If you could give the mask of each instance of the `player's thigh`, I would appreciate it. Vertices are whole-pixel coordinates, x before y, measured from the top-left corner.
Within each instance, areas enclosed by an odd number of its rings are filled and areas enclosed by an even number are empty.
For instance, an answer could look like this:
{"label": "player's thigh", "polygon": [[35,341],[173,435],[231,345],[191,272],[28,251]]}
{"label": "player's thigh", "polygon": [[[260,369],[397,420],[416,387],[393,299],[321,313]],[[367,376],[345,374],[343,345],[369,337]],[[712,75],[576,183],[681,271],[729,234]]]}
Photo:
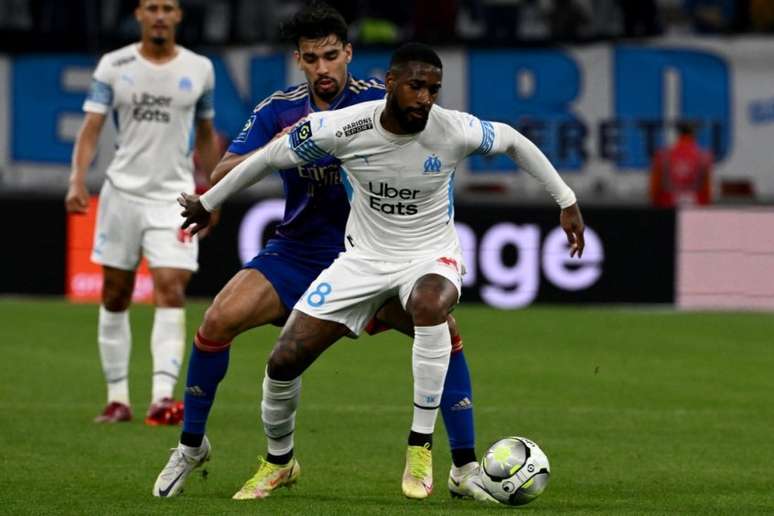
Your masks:
{"label": "player's thigh", "polygon": [[185,300],[185,291],[192,274],[190,270],[167,267],[158,267],[150,269],[153,281],[155,305],[162,307],[183,307]]}
{"label": "player's thigh", "polygon": [[370,319],[387,299],[394,296],[396,292],[392,286],[391,275],[392,270],[384,270],[380,264],[359,259],[345,253],[338,258],[314,280],[295,305],[294,309],[316,318],[340,323],[350,328],[351,332],[358,335]]}
{"label": "player's thigh", "polygon": [[414,331],[414,324],[410,314],[402,306],[397,296],[389,299],[377,312],[375,316],[377,320],[398,331],[406,335],[413,337]]}
{"label": "player's thigh", "polygon": [[230,339],[249,329],[284,319],[288,315],[286,310],[273,286],[262,273],[254,269],[244,269],[235,274],[231,279],[216,296],[212,304],[207,310],[202,328],[202,334],[206,337],[218,340],[222,338]]}
{"label": "player's thigh", "polygon": [[[448,312],[459,300],[461,292],[462,276],[461,257],[457,255],[448,255],[417,263],[406,269],[401,275],[399,282],[399,296],[401,303],[411,315],[416,325],[418,316],[423,320],[423,324],[427,324],[426,317],[435,313]],[[443,313],[444,319],[448,313]]]}
{"label": "player's thigh", "polygon": [[267,366],[270,377],[276,380],[290,380],[300,375],[328,348],[342,337],[350,333],[350,329],[344,324],[336,321],[320,319],[304,313],[298,310],[293,310],[285,325],[271,354]]}
{"label": "player's thigh", "polygon": [[100,193],[91,259],[95,263],[123,271],[134,271],[138,266],[141,255],[143,224],[142,206],[128,199],[122,194],[114,190],[106,181]]}

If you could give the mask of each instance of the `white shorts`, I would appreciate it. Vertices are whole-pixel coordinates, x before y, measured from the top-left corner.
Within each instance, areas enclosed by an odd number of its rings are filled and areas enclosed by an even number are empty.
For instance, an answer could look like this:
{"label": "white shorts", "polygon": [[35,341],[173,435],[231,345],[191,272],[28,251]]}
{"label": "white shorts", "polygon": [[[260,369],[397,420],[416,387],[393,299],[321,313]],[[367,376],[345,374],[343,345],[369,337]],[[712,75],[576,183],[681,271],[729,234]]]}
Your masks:
{"label": "white shorts", "polygon": [[124,270],[135,270],[138,266],[142,255],[146,257],[150,268],[173,268],[194,271],[198,270],[198,242],[196,236],[192,238],[180,229],[183,219],[180,214],[181,209],[176,202],[142,201],[118,191],[105,181],[101,191],[91,259],[95,263]]}
{"label": "white shorts", "polygon": [[357,257],[349,252],[344,252],[326,269],[312,283],[293,308],[316,318],[338,322],[348,327],[357,336],[376,312],[388,299],[397,295],[404,309],[415,284],[421,277],[430,274],[437,274],[451,281],[457,290],[459,300],[463,270],[462,257],[458,253],[442,254],[433,259],[398,262],[392,262],[369,260]]}

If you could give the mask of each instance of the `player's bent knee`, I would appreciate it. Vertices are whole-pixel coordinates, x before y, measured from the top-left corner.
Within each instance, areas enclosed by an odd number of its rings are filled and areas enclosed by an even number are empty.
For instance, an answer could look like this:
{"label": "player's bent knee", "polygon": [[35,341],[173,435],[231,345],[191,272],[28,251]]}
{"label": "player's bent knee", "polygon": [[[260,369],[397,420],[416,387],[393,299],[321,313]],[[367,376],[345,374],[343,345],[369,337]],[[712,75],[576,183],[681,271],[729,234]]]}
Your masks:
{"label": "player's bent knee", "polygon": [[302,370],[301,361],[297,355],[291,351],[296,348],[280,337],[280,339],[272,351],[267,362],[267,373],[269,377],[275,380],[290,381],[301,375]]}
{"label": "player's bent knee", "polygon": [[424,296],[417,299],[412,302],[411,309],[412,318],[415,326],[428,326],[440,324],[447,320],[448,312],[448,307],[437,297]]}
{"label": "player's bent knee", "polygon": [[176,285],[167,285],[161,288],[157,288],[155,294],[157,306],[172,307],[183,307],[185,303],[185,286],[174,284]]}
{"label": "player's bent knee", "polygon": [[210,306],[205,313],[204,319],[199,331],[206,338],[218,341],[231,341],[239,334],[240,322],[233,312],[228,310],[223,310],[217,303]]}
{"label": "player's bent knee", "polygon": [[126,310],[131,303],[132,289],[117,285],[112,285],[106,284],[103,289],[102,296],[102,304],[109,312],[121,312]]}

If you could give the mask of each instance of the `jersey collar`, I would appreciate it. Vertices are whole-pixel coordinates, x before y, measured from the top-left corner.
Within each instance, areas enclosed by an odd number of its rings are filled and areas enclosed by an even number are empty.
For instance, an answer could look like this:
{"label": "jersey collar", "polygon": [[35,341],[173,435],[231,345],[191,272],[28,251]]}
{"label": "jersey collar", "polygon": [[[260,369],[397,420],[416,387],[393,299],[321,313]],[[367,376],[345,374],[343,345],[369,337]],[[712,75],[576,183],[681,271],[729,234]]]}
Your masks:
{"label": "jersey collar", "polygon": [[[343,87],[341,92],[330,102],[328,110],[335,110],[341,105],[348,96],[349,88],[353,81],[352,75],[348,74],[345,86]],[[308,99],[309,108],[310,112],[316,112],[321,111],[314,102],[313,97],[313,85],[308,85],[309,92]]]}

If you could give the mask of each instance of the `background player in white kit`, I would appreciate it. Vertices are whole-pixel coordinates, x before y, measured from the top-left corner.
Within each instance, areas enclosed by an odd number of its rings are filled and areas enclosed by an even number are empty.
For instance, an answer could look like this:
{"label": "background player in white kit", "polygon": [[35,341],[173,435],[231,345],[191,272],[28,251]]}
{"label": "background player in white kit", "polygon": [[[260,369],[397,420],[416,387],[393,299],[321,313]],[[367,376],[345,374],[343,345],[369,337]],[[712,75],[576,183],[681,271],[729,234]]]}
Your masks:
{"label": "background player in white kit", "polygon": [[153,279],[156,307],[151,338],[153,361],[152,400],[144,421],[150,425],[177,424],[182,416],[182,403],[173,401],[173,393],[182,361],[185,338],[185,289],[192,273],[197,270],[197,240],[180,231],[178,213],[173,201],[180,191],[194,192],[191,140],[195,129],[195,146],[207,175],[220,158],[213,125],[214,70],[210,60],[175,44],[175,31],[183,16],[177,0],[140,0],[134,14],[141,27],[141,41],[104,55],[95,70],[90,91],[84,104],[85,118],[74,146],[70,184],[65,203],[69,212],[86,213],[89,199],[85,178],[95,153],[100,132],[111,108],[117,125],[118,146],[100,194],[100,204],[91,260],[103,267],[102,305],[99,312],[98,343],[108,391],[106,408],[94,421],[101,422],[129,421],[132,417],[128,389],[128,370],[131,342],[128,310],[134,286],[135,272],[142,254],[147,258]]}
{"label": "background player in white kit", "polygon": [[195,232],[209,224],[209,214],[230,195],[260,179],[272,171],[330,155],[339,158],[350,197],[351,210],[346,229],[346,251],[314,281],[296,305],[269,358],[263,385],[262,417],[268,440],[268,456],[250,484],[256,498],[265,498],[277,487],[295,482],[300,468],[293,454],[293,434],[301,384],[300,375],[324,350],[350,331],[357,335],[386,298],[397,295],[415,324],[412,357],[414,380],[414,411],[402,484],[403,493],[409,498],[424,499],[432,491],[432,436],[451,347],[446,317],[459,298],[464,265],[453,221],[453,176],[459,161],[472,154],[505,153],[543,184],[561,208],[560,223],[567,234],[571,256],[583,253],[583,221],[574,195],[542,153],[516,130],[502,123],[481,121],[471,115],[433,106],[441,86],[442,64],[436,53],[424,44],[406,44],[393,54],[386,80],[388,94],[385,101],[373,101],[330,112],[312,113],[288,135],[273,141],[247,159],[201,198],[184,194],[180,200],[186,220],[183,225]]}

